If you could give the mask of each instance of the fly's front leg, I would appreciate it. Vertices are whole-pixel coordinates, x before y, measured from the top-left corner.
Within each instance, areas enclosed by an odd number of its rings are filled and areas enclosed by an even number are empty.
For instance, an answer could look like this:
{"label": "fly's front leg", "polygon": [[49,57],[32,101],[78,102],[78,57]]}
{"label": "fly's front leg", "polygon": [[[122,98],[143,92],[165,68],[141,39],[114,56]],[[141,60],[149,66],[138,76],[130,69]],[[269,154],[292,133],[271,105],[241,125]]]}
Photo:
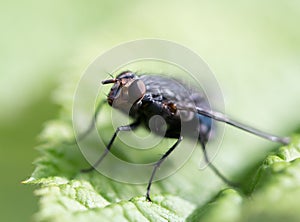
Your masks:
{"label": "fly's front leg", "polygon": [[88,127],[84,132],[79,134],[77,138],[77,140],[76,139],[75,139],[71,141],[68,141],[62,142],[67,145],[73,145],[77,143],[75,142],[78,141],[77,142],[82,140],[83,139],[91,132],[95,125],[98,117],[99,111],[100,113],[100,109],[106,102],[106,100],[102,100],[97,106],[93,116],[93,118],[88,126]]}
{"label": "fly's front leg", "polygon": [[107,145],[105,150],[98,160],[89,168],[81,170],[81,172],[89,172],[96,168],[102,161],[107,154],[109,153],[115,139],[120,131],[131,131],[135,129],[140,125],[141,122],[138,118],[138,120],[129,125],[123,126],[118,127],[111,139],[108,145]]}
{"label": "fly's front leg", "polygon": [[86,131],[79,135],[77,140],[79,141],[83,139],[91,132],[93,128],[96,123],[98,115],[99,112],[101,107],[102,107],[102,105],[106,103],[106,100],[102,100],[97,106],[92,120],[89,125],[89,126]]}

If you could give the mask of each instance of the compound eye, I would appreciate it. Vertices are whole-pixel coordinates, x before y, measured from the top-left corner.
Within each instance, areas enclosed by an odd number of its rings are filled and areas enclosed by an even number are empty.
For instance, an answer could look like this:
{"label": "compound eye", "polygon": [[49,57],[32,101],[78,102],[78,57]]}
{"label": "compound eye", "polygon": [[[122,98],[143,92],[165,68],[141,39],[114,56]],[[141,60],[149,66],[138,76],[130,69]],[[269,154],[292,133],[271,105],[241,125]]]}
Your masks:
{"label": "compound eye", "polygon": [[146,89],[145,85],[142,80],[137,79],[132,82],[129,87],[128,90],[129,101],[134,103],[135,102],[138,100],[142,99],[145,93],[146,93]]}

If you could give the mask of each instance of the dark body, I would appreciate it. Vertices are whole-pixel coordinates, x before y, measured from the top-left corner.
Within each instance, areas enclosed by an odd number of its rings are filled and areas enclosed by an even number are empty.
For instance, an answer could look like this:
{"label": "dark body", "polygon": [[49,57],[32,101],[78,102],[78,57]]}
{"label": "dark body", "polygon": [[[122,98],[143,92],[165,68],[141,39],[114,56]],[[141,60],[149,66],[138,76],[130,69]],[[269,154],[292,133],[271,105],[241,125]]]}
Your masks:
{"label": "dark body", "polygon": [[[182,130],[185,130],[185,135],[189,136],[194,136],[198,133],[198,138],[203,142],[207,142],[212,128],[212,122],[211,118],[201,115],[194,111],[187,111],[188,108],[193,109],[196,107],[201,107],[210,110],[209,104],[203,93],[185,85],[179,81],[168,77],[153,75],[144,75],[138,76],[134,75],[134,77],[130,76],[130,77],[140,81],[145,87],[145,91],[141,97],[131,103],[121,103],[115,100],[116,103],[109,103],[115,108],[129,114],[132,118],[140,120],[145,127],[155,133],[168,138],[179,138],[182,134]],[[116,99],[116,92],[119,87],[115,88],[113,87],[108,100],[112,99]],[[117,78],[123,78],[127,76],[128,72],[120,73]],[[135,87],[132,83],[129,87]],[[186,110],[180,110],[180,108],[184,108]],[[158,115],[162,118],[157,118]]]}
{"label": "dark body", "polygon": [[[171,138],[179,138],[183,128],[188,128],[181,125],[184,123],[191,126],[187,135],[196,131],[199,135],[199,139],[206,141],[208,140],[213,121],[208,117],[199,114],[194,112],[178,110],[179,107],[201,107],[209,109],[208,102],[204,96],[204,94],[196,91],[173,79],[160,76],[143,75],[139,77],[144,83],[146,87],[146,92],[141,102],[141,107],[137,110],[147,128],[149,128],[150,119],[154,116],[157,115],[161,116],[166,122],[167,128],[164,136]],[[156,132],[154,126],[154,132],[160,134],[160,129],[158,125],[158,132]],[[198,121],[198,124],[192,123],[194,121]],[[159,126],[159,118],[157,122]]]}

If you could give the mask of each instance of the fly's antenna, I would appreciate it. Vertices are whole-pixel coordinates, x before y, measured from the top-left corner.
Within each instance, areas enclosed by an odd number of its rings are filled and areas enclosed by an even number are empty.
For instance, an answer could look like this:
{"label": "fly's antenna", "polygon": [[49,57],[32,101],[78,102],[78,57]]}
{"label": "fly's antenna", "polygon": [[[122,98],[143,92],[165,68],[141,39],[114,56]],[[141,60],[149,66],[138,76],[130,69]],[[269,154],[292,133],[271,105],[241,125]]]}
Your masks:
{"label": "fly's antenna", "polygon": [[235,127],[263,138],[268,140],[286,145],[290,143],[290,138],[288,137],[281,137],[270,134],[254,128],[241,123],[231,119],[224,114],[219,112],[209,110],[198,107],[196,107],[196,111],[197,113],[211,118],[217,121],[226,123],[227,124]]}
{"label": "fly's antenna", "polygon": [[106,71],[106,74],[110,76],[111,78],[115,78],[114,77],[111,73]]}

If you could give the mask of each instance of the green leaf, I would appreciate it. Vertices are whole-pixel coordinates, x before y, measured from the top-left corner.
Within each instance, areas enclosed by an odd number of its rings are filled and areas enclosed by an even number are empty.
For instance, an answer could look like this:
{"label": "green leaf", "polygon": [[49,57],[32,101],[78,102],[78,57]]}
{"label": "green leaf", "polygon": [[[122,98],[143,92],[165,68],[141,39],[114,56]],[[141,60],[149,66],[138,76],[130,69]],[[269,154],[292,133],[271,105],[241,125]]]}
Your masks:
{"label": "green leaf", "polygon": [[260,171],[258,175],[259,178],[254,190],[251,201],[248,201],[243,207],[242,214],[246,221],[299,221],[300,215],[299,209],[300,187],[300,136],[295,136],[292,142],[289,146],[280,148],[277,154],[268,156],[261,167]]}
{"label": "green leaf", "polygon": [[197,209],[188,217],[187,221],[223,221],[223,222],[227,221],[229,222],[234,221],[238,221],[240,217],[240,213],[243,200],[242,196],[236,191],[232,189],[226,189],[228,190],[221,191],[216,198],[209,202],[205,205],[204,206]]}
{"label": "green leaf", "polygon": [[[41,186],[35,193],[40,197],[40,211],[35,217],[40,221],[74,221],[95,220],[101,218],[101,221],[184,221],[187,217],[187,221],[264,221],[268,220],[281,221],[286,217],[290,221],[297,221],[300,215],[297,203],[300,196],[300,136],[295,136],[292,143],[288,146],[280,148],[277,154],[269,155],[260,167],[253,192],[247,197],[237,190],[231,189],[222,190],[218,195],[210,200],[205,204],[198,204],[197,210],[195,201],[184,196],[160,195],[154,195],[152,203],[145,200],[144,196],[133,197],[141,193],[141,186],[120,183],[110,180],[96,172],[89,174],[80,174],[78,169],[70,167],[76,165],[76,161],[80,162],[77,154],[70,152],[70,148],[64,147],[52,149],[44,147],[40,149],[44,155],[36,163],[37,167],[31,178],[24,182]],[[196,192],[197,186],[191,191]],[[128,198],[131,194],[133,198]]]}
{"label": "green leaf", "polygon": [[[56,102],[62,106],[62,110],[58,119],[47,123],[40,137],[42,144],[38,148],[40,156],[35,162],[36,167],[30,178],[23,183],[37,184],[38,188],[35,193],[40,197],[40,210],[35,216],[36,221],[91,221],[95,220],[108,221],[207,221],[262,221],[271,220],[275,221],[284,218],[288,218],[290,222],[300,217],[300,213],[296,210],[297,202],[300,198],[300,147],[300,136],[294,136],[292,143],[288,146],[280,148],[277,153],[268,156],[261,165],[258,160],[253,161],[253,165],[259,165],[256,174],[245,177],[241,182],[245,188],[238,190],[225,188],[220,179],[207,168],[203,171],[198,169],[201,150],[197,148],[188,162],[173,175],[164,180],[154,183],[151,191],[152,203],[145,200],[146,184],[137,185],[121,183],[110,179],[97,172],[85,173],[80,173],[81,169],[86,168],[88,165],[77,145],[69,145],[64,142],[73,140],[73,132],[71,123],[72,111],[72,98],[79,76],[73,79],[69,77],[65,84],[55,94]],[[108,140],[114,131],[101,115],[99,121],[103,135]],[[131,157],[118,148],[121,144],[117,142],[113,152],[118,153],[124,158],[133,159],[138,159],[137,154]],[[246,172],[241,166],[231,170],[231,175],[241,175],[240,180]],[[231,153],[226,153],[221,157],[227,160],[231,160]],[[217,166],[224,171],[221,164],[217,162]],[[245,192],[246,188],[250,188],[251,192]]]}
{"label": "green leaf", "polygon": [[181,221],[194,209],[193,205],[177,197],[169,196],[155,196],[152,203],[145,200],[145,197],[136,197],[129,200],[125,200],[114,203],[107,200],[93,188],[91,184],[84,180],[75,180],[69,181],[63,178],[56,177],[45,180],[44,179],[42,188],[36,191],[37,195],[41,196],[41,211],[35,216],[39,219],[47,221],[88,221],[101,219],[101,221]]}
{"label": "green leaf", "polygon": [[216,198],[209,202],[205,205],[198,208],[189,216],[188,221],[273,221],[299,221],[300,215],[299,209],[300,187],[300,136],[294,136],[291,144],[285,147],[281,147],[277,153],[268,156],[260,167],[252,193],[247,197],[232,189],[221,191]]}

